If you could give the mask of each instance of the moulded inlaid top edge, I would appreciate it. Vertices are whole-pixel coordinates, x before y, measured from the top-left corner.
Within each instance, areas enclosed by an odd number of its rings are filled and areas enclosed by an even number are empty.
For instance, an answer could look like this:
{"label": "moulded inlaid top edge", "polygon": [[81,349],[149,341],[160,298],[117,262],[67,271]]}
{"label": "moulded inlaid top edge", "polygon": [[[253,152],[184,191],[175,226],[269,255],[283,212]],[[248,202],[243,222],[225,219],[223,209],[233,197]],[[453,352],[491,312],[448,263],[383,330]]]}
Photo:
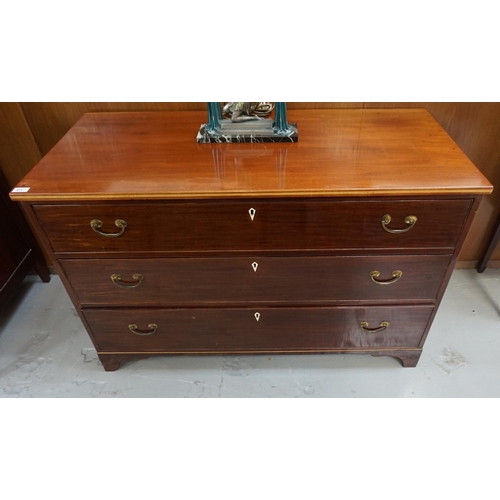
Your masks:
{"label": "moulded inlaid top edge", "polygon": [[402,189],[392,190],[384,189],[362,190],[356,189],[348,190],[344,189],[338,190],[317,191],[313,190],[289,191],[284,190],[276,191],[213,192],[165,193],[150,193],[146,194],[134,193],[88,193],[60,194],[10,193],[10,198],[15,201],[35,202],[40,201],[93,201],[112,200],[121,201],[144,200],[197,199],[210,198],[214,199],[260,197],[273,198],[298,197],[335,197],[394,196],[431,195],[486,195],[492,192],[493,188],[489,186],[484,187],[433,189]]}

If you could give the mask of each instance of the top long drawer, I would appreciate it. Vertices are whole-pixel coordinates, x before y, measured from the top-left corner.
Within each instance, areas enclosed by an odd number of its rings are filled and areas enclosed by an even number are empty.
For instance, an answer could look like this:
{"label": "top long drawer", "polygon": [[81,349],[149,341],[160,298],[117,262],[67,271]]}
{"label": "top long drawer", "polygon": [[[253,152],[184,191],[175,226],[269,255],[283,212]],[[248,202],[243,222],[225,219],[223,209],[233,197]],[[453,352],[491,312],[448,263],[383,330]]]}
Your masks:
{"label": "top long drawer", "polygon": [[35,205],[34,209],[48,237],[55,252],[183,252],[263,250],[396,249],[403,251],[418,248],[454,248],[472,202],[468,199],[432,200],[388,200],[381,201],[282,200],[219,202],[211,201],[194,203],[182,202],[63,205]]}

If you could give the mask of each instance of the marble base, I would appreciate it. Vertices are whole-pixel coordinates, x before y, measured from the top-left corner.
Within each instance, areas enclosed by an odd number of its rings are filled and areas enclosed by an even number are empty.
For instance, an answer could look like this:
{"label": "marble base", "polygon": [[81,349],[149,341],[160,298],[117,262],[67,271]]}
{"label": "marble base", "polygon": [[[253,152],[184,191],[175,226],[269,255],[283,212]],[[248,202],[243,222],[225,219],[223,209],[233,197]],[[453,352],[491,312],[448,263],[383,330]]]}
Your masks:
{"label": "marble base", "polygon": [[278,134],[271,128],[259,126],[260,124],[255,127],[251,127],[249,122],[242,124],[234,123],[232,127],[226,126],[215,132],[211,132],[207,130],[207,124],[202,124],[196,138],[198,143],[249,143],[272,142],[298,142],[298,131],[296,122],[289,124],[291,131],[289,134]]}

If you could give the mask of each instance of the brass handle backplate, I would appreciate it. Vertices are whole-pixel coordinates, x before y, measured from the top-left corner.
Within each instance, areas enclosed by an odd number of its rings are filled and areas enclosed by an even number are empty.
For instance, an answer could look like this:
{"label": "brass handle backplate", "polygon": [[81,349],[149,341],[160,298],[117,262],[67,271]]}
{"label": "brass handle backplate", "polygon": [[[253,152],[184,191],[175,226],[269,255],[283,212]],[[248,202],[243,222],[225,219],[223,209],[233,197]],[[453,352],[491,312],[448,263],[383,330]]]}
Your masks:
{"label": "brass handle backplate", "polygon": [[130,331],[138,335],[143,336],[147,336],[151,335],[155,333],[158,327],[158,325],[154,324],[150,324],[148,325],[149,331],[145,331],[139,330],[137,325],[135,324],[131,324],[127,326],[130,330]]}
{"label": "brass handle backplate", "polygon": [[387,285],[392,284],[396,282],[402,277],[403,273],[402,271],[398,270],[393,271],[392,274],[392,278],[385,280],[380,280],[376,278],[379,278],[381,274],[379,271],[375,270],[371,272],[370,273],[370,277],[373,282],[378,284],[381,285]]}
{"label": "brass handle backplate", "polygon": [[112,274],[111,276],[111,280],[112,280],[114,284],[121,288],[128,289],[130,289],[138,287],[141,283],[143,279],[143,275],[139,274],[135,274],[131,277],[136,281],[132,282],[122,281],[122,278],[120,274]]}
{"label": "brass handle backplate", "polygon": [[121,236],[124,232],[127,225],[127,221],[120,219],[116,219],[114,223],[117,227],[121,229],[118,233],[105,233],[99,230],[103,225],[103,222],[97,219],[93,219],[90,223],[90,225],[95,232],[105,237],[112,238]]}
{"label": "brass handle backplate", "polygon": [[405,223],[408,224],[408,227],[401,229],[391,229],[387,227],[390,223],[392,219],[389,214],[385,214],[381,220],[381,224],[384,230],[390,233],[395,234],[399,234],[404,233],[410,230],[414,226],[417,221],[417,217],[412,215],[408,216],[404,219]]}
{"label": "brass handle backplate", "polygon": [[386,321],[382,321],[379,326],[380,327],[373,328],[369,328],[369,323],[365,321],[364,321],[360,323],[360,325],[363,331],[370,333],[378,333],[384,331],[385,329],[389,327],[389,322]]}

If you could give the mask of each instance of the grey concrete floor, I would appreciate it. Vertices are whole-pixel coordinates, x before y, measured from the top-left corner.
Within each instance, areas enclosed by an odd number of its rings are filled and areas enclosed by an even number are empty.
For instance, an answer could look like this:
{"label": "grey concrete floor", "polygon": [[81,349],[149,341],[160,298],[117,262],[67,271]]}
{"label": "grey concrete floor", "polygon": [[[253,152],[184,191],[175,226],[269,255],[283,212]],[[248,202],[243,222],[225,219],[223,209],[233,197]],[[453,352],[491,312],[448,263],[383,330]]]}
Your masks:
{"label": "grey concrete floor", "polygon": [[49,284],[44,284],[35,276],[28,277],[14,299],[0,314],[0,396],[41,398],[138,397],[223,397],[228,398],[245,397],[278,398],[307,397],[339,398],[460,397],[500,397],[500,270],[487,269],[483,275],[473,270],[456,270],[453,276],[430,332],[417,368],[402,368],[398,360],[388,357],[377,358],[365,355],[218,356],[214,357],[158,357],[126,363],[116,372],[105,372],[87,335],[58,277],[54,276]]}

